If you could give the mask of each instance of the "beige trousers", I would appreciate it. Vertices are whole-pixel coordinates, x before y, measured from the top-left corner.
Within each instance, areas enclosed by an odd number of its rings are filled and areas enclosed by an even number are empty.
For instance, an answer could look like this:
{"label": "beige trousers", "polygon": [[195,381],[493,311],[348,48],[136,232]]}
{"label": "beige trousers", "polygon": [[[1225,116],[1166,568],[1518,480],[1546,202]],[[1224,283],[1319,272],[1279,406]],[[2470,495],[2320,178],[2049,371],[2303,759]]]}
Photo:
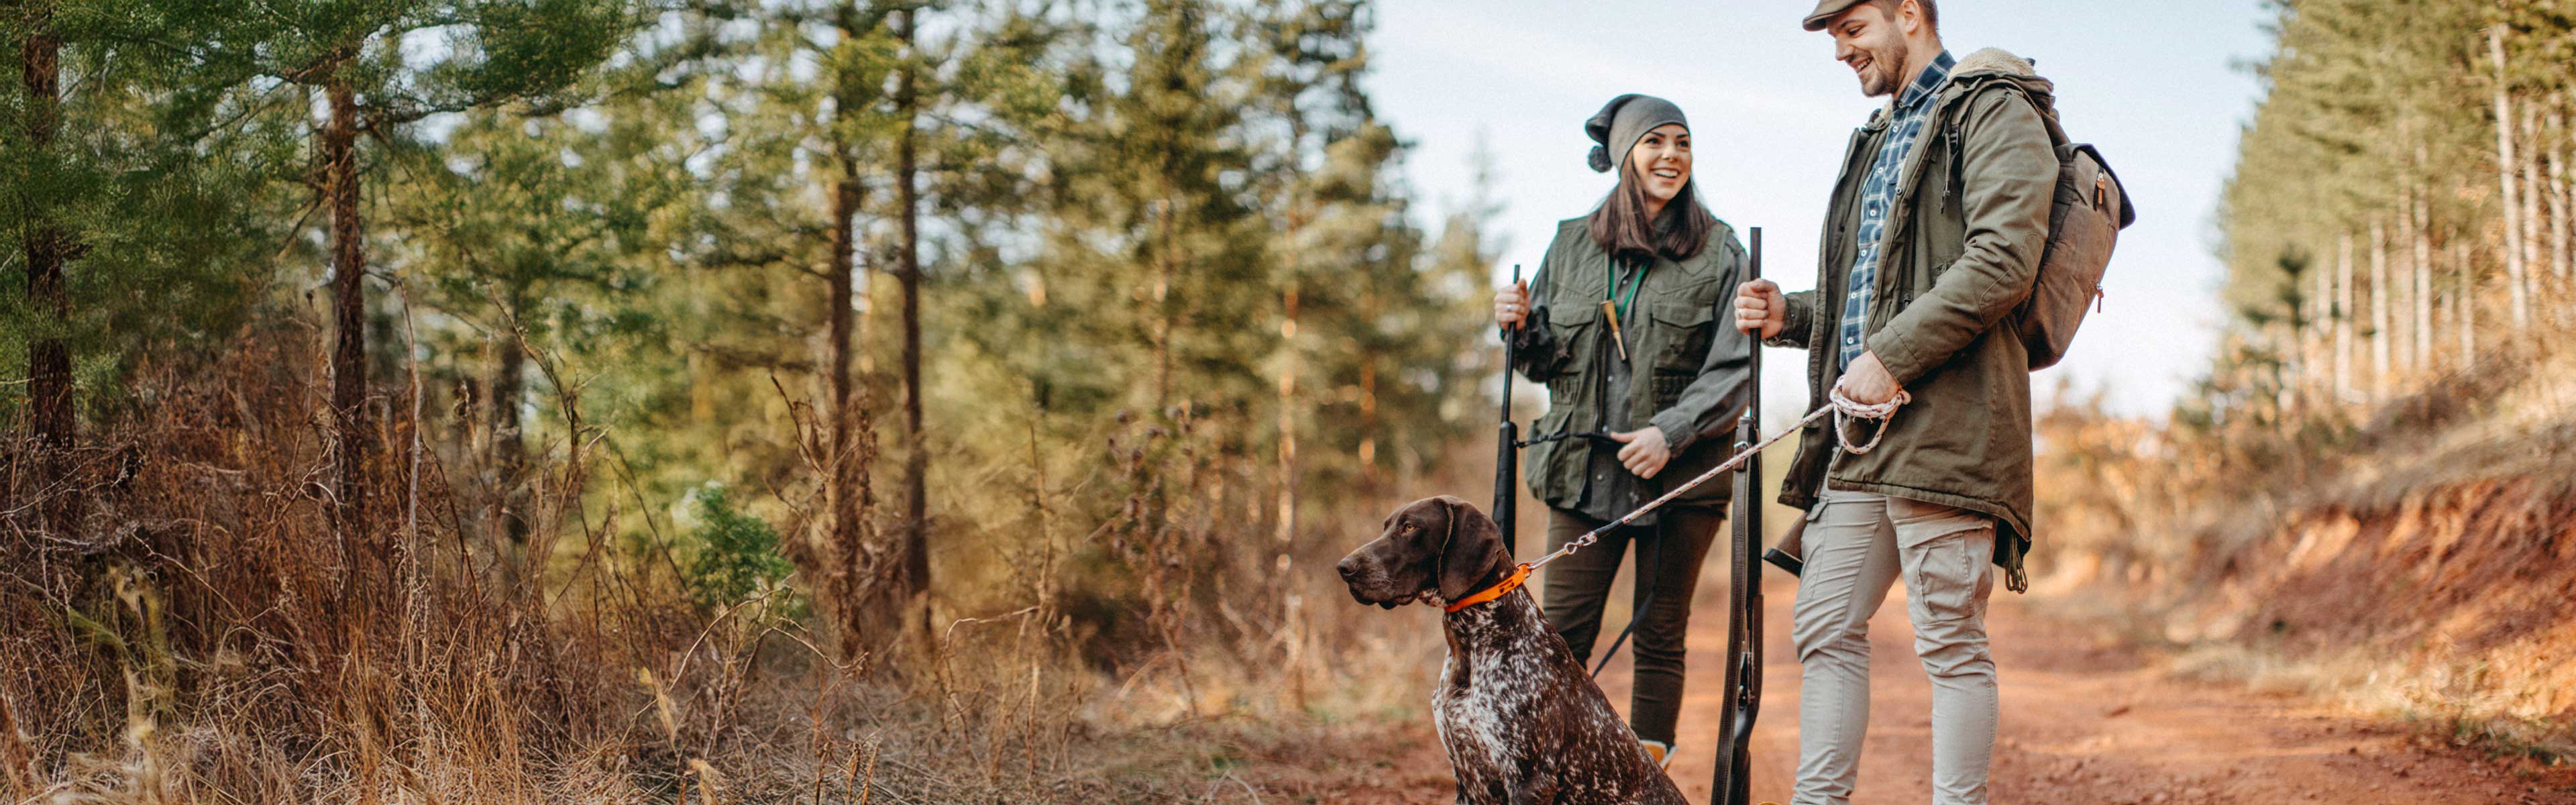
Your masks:
{"label": "beige trousers", "polygon": [[1795,601],[1793,635],[1801,664],[1800,747],[1794,805],[1843,805],[1854,790],[1870,707],[1868,622],[1897,578],[1904,578],[1917,655],[1933,686],[1931,707],[1933,802],[1937,805],[1981,805],[1985,802],[1998,713],[1998,688],[1983,621],[1993,582],[1994,523],[1988,516],[1970,510],[1860,492],[1829,490],[1808,514],[1804,569]]}

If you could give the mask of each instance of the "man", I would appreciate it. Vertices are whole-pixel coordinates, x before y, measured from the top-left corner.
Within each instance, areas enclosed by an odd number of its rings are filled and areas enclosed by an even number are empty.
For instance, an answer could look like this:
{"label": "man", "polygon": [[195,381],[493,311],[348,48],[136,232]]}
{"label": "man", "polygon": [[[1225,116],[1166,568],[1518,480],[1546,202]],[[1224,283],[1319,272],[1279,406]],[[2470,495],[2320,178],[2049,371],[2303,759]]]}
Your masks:
{"label": "man", "polygon": [[2030,292],[2041,256],[2058,162],[2032,99],[2050,91],[2020,60],[1993,50],[1956,62],[1940,42],[1935,0],[1821,0],[1803,25],[1832,35],[1836,58],[1855,72],[1865,95],[1892,99],[1851,140],[1825,223],[1817,290],[1787,295],[1765,280],[1739,286],[1736,325],[1777,345],[1808,348],[1812,406],[1824,404],[1829,388],[1865,405],[1908,395],[1874,450],[1856,454],[1841,449],[1830,422],[1809,426],[1784,483],[1781,501],[1809,512],[1793,633],[1803,670],[1797,804],[1846,803],[1854,787],[1869,705],[1867,622],[1901,574],[1917,652],[1931,680],[1934,802],[1984,804],[1998,708],[1997,685],[1983,619],[1998,564],[2017,591],[2031,508],[2031,429],[2026,348],[2002,322]]}

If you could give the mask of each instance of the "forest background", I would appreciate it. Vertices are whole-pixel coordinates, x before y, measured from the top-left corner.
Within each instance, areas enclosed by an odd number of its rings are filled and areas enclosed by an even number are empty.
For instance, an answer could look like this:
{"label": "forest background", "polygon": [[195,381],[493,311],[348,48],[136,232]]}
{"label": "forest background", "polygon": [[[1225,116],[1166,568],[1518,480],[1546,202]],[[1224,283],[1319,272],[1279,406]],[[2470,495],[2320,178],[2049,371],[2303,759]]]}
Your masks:
{"label": "forest background", "polygon": [[[1256,794],[1246,753],[1319,752],[1419,720],[1435,635],[1349,604],[1326,567],[1403,499],[1490,486],[1490,411],[1501,385],[1484,309],[1501,254],[1490,194],[1456,200],[1432,227],[1398,172],[1407,148],[1364,89],[1375,8],[1364,2],[643,3],[632,0],[33,0],[0,13],[15,54],[0,109],[0,414],[9,429],[0,471],[0,796],[124,801],[655,800],[1089,801]],[[2318,0],[2269,6],[2275,43],[2218,222],[2227,316],[2209,372],[2169,413],[2143,417],[2067,392],[2044,421],[2042,593],[2075,590],[2157,636],[2371,694],[2505,752],[2569,753],[2568,605],[2570,388],[2569,127],[2576,14],[2565,1]],[[2409,603],[2356,611],[2328,592],[2359,574]],[[2438,685],[2344,684],[2398,666]],[[2443,628],[2470,602],[2510,628]]]}

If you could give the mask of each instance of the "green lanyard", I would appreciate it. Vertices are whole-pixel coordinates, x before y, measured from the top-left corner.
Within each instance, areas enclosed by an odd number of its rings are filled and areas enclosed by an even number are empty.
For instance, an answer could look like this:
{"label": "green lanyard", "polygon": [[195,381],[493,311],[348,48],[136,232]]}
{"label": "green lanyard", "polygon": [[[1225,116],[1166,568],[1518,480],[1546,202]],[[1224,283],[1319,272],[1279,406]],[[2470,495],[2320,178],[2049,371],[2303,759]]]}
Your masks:
{"label": "green lanyard", "polygon": [[[1641,263],[1638,269],[1630,278],[1634,284],[1624,284],[1618,280],[1616,270],[1617,262],[1614,258],[1605,265],[1605,277],[1610,287],[1610,299],[1617,307],[1617,317],[1623,329],[1630,318],[1637,293],[1642,287],[1644,278],[1653,263],[1649,262]],[[1624,289],[1627,294],[1627,300],[1623,305],[1618,302],[1619,292]]]}

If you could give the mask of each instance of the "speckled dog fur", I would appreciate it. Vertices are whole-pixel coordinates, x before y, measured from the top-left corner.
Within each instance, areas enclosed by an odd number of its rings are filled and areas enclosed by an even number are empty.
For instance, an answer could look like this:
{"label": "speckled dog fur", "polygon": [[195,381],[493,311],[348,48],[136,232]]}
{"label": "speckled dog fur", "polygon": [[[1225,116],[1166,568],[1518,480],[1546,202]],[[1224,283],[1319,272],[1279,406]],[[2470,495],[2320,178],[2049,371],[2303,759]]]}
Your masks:
{"label": "speckled dog fur", "polygon": [[[1491,602],[1443,615],[1449,652],[1433,696],[1433,713],[1458,783],[1457,802],[1478,805],[1610,805],[1614,803],[1682,805],[1686,802],[1668,777],[1654,764],[1523,588]],[[1388,517],[1382,535],[1343,558],[1337,568],[1357,601],[1389,608],[1418,601],[1438,606],[1501,582],[1515,567],[1492,520],[1462,499],[1444,496],[1410,503]]]}

